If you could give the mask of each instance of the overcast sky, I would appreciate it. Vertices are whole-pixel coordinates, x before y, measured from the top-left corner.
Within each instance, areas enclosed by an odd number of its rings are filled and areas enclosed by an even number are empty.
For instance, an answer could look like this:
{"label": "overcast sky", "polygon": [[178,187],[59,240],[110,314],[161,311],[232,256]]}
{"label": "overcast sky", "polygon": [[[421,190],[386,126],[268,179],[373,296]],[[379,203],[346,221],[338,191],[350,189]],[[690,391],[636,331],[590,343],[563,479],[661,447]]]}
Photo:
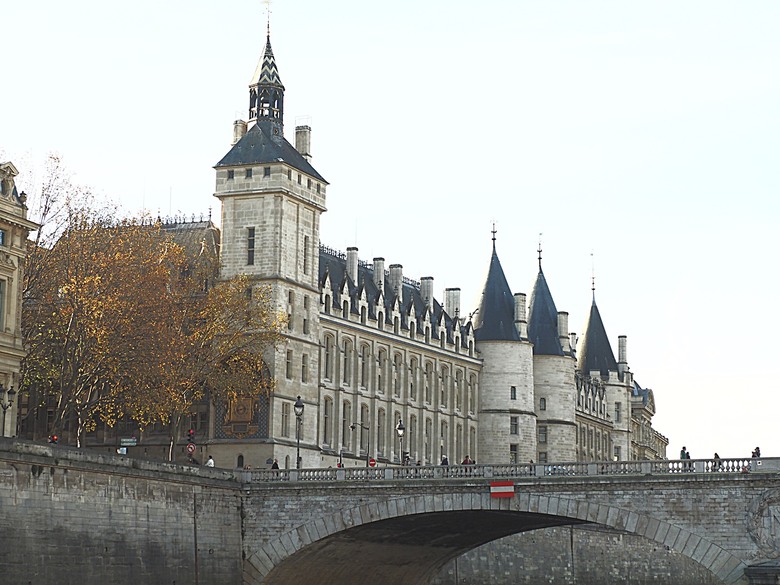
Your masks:
{"label": "overcast sky", "polygon": [[[364,261],[380,255],[415,279],[432,275],[439,300],[445,287],[461,287],[464,311],[476,309],[490,259],[492,223],[496,223],[498,252],[512,291],[530,293],[537,271],[537,247],[542,233],[543,269],[558,309],[570,313],[570,330],[581,334],[591,303],[591,276],[595,273],[595,296],[615,354],[618,335],[628,336],[628,363],[640,385],[654,390],[657,408],[654,426],[670,439],[668,456],[675,459],[684,444],[694,457],[747,456],[759,444],[764,455],[780,456],[776,427],[780,403],[775,338],[780,329],[777,306],[780,130],[780,3],[770,0],[739,3],[720,1],[439,1],[277,0],[272,4],[271,39],[285,93],[285,132],[292,143],[296,122],[312,125],[313,166],[330,182],[320,235],[324,244],[343,250],[354,245]],[[13,161],[20,170],[19,187],[35,192],[46,153],[59,153],[77,181],[122,204],[129,213],[218,215],[213,166],[230,148],[233,120],[247,117],[248,84],[266,42],[265,4],[258,0],[132,2],[28,0],[3,7],[4,88],[0,96],[0,158]]]}

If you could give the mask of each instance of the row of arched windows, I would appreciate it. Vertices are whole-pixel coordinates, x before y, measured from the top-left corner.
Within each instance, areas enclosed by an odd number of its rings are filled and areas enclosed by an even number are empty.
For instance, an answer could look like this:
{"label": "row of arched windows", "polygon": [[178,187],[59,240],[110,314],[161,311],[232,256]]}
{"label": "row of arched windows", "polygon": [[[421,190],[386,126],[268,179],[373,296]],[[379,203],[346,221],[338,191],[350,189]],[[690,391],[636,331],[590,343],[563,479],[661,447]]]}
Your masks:
{"label": "row of arched windows", "polygon": [[[421,418],[416,414],[412,414],[404,421],[405,431],[402,441],[397,435],[396,426],[403,414],[394,408],[390,417],[390,409],[383,407],[378,408],[374,417],[370,416],[368,404],[360,404],[359,417],[353,417],[352,402],[345,400],[341,402],[340,417],[336,419],[336,408],[334,399],[328,395],[323,402],[321,422],[321,440],[324,447],[361,456],[369,456],[399,463],[406,454],[412,463],[418,461],[428,464],[438,464],[445,455],[458,459],[469,453],[476,453],[477,429],[471,425],[468,429],[468,436],[464,435],[464,421],[439,420],[434,427],[434,417],[428,415]],[[451,421],[454,425],[454,435],[450,437]]]}
{"label": "row of arched windows", "polygon": [[438,406],[463,411],[476,412],[477,372],[470,372],[467,379],[465,367],[444,364],[437,370],[433,360],[412,356],[405,362],[402,352],[392,352],[392,358],[388,349],[380,348],[374,355],[369,344],[362,344],[356,352],[354,341],[346,338],[338,348],[335,336],[327,334],[323,342],[324,379],[345,386],[354,386],[401,398],[433,404],[436,397]]}

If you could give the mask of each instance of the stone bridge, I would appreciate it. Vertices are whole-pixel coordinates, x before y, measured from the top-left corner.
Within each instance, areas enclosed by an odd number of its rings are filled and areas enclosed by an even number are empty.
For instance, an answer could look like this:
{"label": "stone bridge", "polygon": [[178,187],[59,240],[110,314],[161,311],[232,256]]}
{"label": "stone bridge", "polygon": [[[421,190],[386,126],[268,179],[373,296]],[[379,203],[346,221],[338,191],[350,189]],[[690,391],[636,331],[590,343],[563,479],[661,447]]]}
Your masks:
{"label": "stone bridge", "polygon": [[[0,441],[0,562],[4,583],[122,583],[269,584],[426,584],[452,559],[485,543],[515,533],[562,525],[589,524],[642,537],[687,557],[711,573],[718,582],[750,584],[776,583],[776,562],[780,554],[780,459],[747,460],[579,463],[548,465],[501,465],[241,471],[201,468],[118,457],[6,439]],[[491,482],[509,483],[512,497],[491,497]]]}

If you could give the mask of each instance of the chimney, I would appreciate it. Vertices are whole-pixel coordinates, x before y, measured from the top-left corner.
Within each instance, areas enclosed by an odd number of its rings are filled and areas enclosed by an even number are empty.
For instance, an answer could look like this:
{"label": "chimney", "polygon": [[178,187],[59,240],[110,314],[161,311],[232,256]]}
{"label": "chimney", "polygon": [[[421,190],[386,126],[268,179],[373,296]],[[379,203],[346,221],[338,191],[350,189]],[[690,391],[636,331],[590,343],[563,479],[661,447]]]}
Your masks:
{"label": "chimney", "polygon": [[460,296],[461,288],[447,288],[445,291],[445,309],[450,316],[458,319],[460,315]]}
{"label": "chimney", "polygon": [[420,281],[420,293],[424,303],[428,309],[432,314],[433,310],[433,284],[434,280],[433,277],[427,276],[429,277],[422,277]]}
{"label": "chimney", "polygon": [[390,281],[391,293],[400,298],[402,298],[403,278],[403,266],[400,264],[390,265]]}
{"label": "chimney", "polygon": [[622,380],[624,373],[628,371],[627,360],[627,336],[621,334],[618,338],[618,374],[621,380]]}
{"label": "chimney", "polygon": [[526,295],[523,293],[514,293],[515,309],[514,308],[515,327],[521,339],[528,339],[526,312]]}
{"label": "chimney", "polygon": [[358,281],[358,247],[347,247],[346,267],[347,275],[351,279],[353,283],[357,285]]}
{"label": "chimney", "polygon": [[246,134],[247,128],[247,123],[242,120],[234,120],[233,135],[233,140],[232,145],[234,145]]}
{"label": "chimney", "polygon": [[310,152],[311,142],[311,127],[307,125],[303,125],[301,126],[296,126],[295,135],[296,138],[295,143],[296,150],[310,163],[312,157]]}
{"label": "chimney", "polygon": [[569,343],[568,326],[568,312],[559,311],[557,315],[559,340],[564,353],[569,353],[572,349]]}
{"label": "chimney", "polygon": [[378,257],[373,259],[373,279],[375,284],[380,291],[384,289],[384,273],[385,271],[384,266],[385,258]]}

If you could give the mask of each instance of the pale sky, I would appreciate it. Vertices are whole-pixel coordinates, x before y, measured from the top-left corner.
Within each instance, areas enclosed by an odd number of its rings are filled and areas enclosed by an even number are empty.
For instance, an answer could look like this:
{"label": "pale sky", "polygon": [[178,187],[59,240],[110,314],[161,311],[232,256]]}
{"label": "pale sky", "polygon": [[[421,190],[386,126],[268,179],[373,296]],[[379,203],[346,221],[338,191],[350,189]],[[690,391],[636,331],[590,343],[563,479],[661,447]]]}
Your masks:
{"label": "pale sky", "polygon": [[[591,274],[595,272],[596,300],[615,353],[619,334],[628,336],[628,363],[640,385],[654,389],[657,408],[654,427],[670,439],[668,456],[675,459],[684,444],[693,457],[748,456],[757,444],[765,455],[780,456],[776,426],[780,401],[774,342],[780,326],[777,308],[780,128],[780,4],[776,0],[728,1],[439,1],[275,0],[272,5],[271,39],[285,92],[285,132],[292,143],[296,121],[312,125],[313,166],[329,181],[328,210],[321,223],[322,243],[340,250],[356,245],[363,261],[378,256],[402,265],[408,277],[433,276],[436,295],[441,301],[445,287],[461,287],[463,310],[476,309],[490,259],[492,221],[497,222],[497,249],[512,291],[530,293],[537,271],[537,246],[541,232],[544,272],[558,309],[570,312],[569,329],[581,334],[591,303]],[[19,187],[34,193],[46,153],[59,153],[77,181],[122,204],[128,213],[209,214],[219,217],[213,167],[230,147],[233,120],[247,117],[248,84],[265,44],[265,4],[259,0],[132,2],[28,0],[3,7],[3,90],[0,94],[0,156],[20,168]]]}

